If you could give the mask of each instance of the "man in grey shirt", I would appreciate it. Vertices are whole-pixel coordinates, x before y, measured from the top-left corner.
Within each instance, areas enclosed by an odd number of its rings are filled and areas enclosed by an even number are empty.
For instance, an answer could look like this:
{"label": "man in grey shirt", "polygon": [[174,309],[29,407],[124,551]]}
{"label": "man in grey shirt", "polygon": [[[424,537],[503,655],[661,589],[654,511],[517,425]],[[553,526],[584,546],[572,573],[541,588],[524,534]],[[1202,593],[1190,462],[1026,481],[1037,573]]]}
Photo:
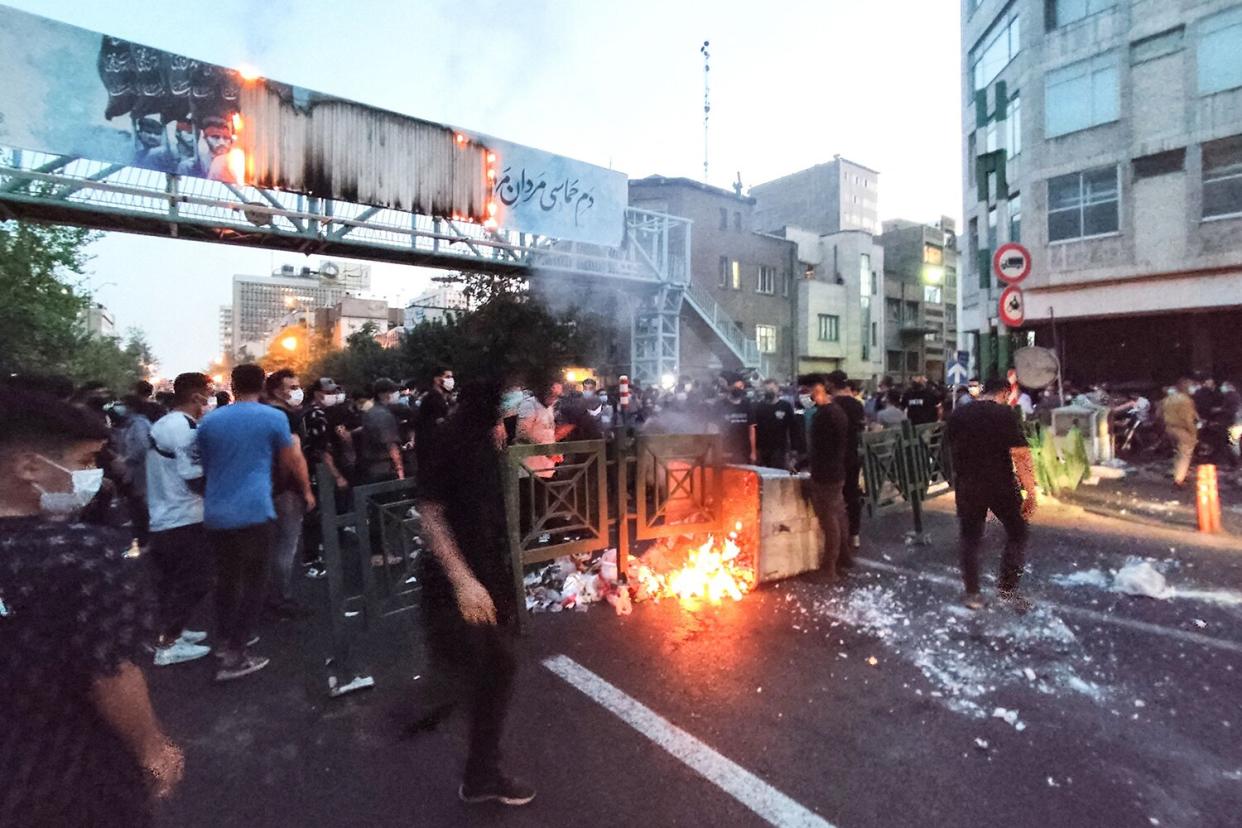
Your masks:
{"label": "man in grey shirt", "polygon": [[877,412],[876,421],[884,428],[899,427],[901,423],[907,419],[907,415],[900,406],[901,400],[901,392],[896,389],[889,389],[884,407]]}
{"label": "man in grey shirt", "polygon": [[373,385],[374,405],[362,415],[363,442],[362,473],[364,483],[372,483],[395,479],[404,479],[404,468],[400,448],[399,422],[389,406],[395,404],[399,390],[397,384],[390,379],[380,378]]}

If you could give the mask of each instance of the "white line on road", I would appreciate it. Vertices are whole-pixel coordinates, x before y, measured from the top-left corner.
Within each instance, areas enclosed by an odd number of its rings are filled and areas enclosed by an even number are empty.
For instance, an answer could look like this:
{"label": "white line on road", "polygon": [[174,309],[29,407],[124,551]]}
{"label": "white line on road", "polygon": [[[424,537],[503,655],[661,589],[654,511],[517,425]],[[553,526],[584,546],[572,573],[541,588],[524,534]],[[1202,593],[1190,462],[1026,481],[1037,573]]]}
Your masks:
{"label": "white line on road", "polygon": [[[1213,637],[1197,633],[1112,615],[1084,608],[1059,603],[1040,598],[1040,603],[1059,612],[1104,624],[1112,625],[1150,634],[1163,636],[1184,642],[1234,653],[1242,654],[1242,643]],[[924,572],[856,556],[858,564],[871,569],[909,576],[941,585],[957,588],[962,587],[959,580],[928,572]]]}
{"label": "white line on road", "polygon": [[543,665],[722,790],[772,825],[795,828],[834,828],[831,824],[740,766],[718,753],[690,734],[672,724],[644,705],[568,657],[561,655],[544,660]]}

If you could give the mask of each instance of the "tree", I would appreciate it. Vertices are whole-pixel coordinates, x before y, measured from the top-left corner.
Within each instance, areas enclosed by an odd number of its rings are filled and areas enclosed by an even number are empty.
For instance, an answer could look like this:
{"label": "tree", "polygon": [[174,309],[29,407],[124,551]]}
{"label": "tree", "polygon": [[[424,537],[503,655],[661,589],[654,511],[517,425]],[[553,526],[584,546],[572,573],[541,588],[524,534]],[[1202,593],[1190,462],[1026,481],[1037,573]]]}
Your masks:
{"label": "tree", "polygon": [[156,360],[141,330],[130,328],[124,347],[116,338],[91,335],[83,326],[83,312],[89,307],[90,295],[80,287],[89,257],[85,249],[100,236],[83,228],[15,222],[0,222],[0,370],[11,373],[63,375],[78,383],[98,379],[119,392],[148,375]]}

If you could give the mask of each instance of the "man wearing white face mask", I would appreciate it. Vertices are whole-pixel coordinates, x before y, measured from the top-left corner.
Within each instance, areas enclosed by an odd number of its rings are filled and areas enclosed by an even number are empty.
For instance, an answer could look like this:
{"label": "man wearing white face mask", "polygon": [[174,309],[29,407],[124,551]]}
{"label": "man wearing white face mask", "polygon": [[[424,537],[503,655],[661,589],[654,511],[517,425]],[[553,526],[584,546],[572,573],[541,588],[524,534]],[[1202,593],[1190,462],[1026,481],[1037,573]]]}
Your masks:
{"label": "man wearing white face mask", "polygon": [[452,395],[455,385],[455,378],[451,369],[444,367],[438,367],[434,369],[431,389],[422,397],[415,419],[414,435],[418,469],[429,468],[431,454],[439,431],[450,416]]}
{"label": "man wearing white face mask", "polygon": [[[288,477],[273,469],[273,491],[276,516],[276,540],[271,559],[269,590],[266,603],[270,612],[280,618],[291,619],[304,614],[294,598],[293,576],[300,546],[306,510],[303,497]],[[300,423],[304,393],[295,373],[289,369],[280,369],[269,375],[265,383],[268,403],[282,412],[287,418],[299,460],[305,463],[302,452]],[[306,475],[310,477],[311,472],[307,468]]]}
{"label": "man wearing white face mask", "polygon": [[93,464],[108,434],[104,421],[86,410],[34,392],[0,389],[0,700],[0,729],[6,749],[0,752],[0,825],[151,825],[150,794],[168,795],[182,777],[182,753],[164,734],[153,711],[143,674],[135,664],[151,631],[138,563],[125,557],[131,538],[117,530],[77,522],[76,512],[93,498],[103,478]]}
{"label": "man wearing white face mask", "polygon": [[146,497],[150,511],[151,544],[149,552],[158,587],[160,615],[154,666],[166,666],[190,661],[206,656],[211,648],[201,644],[206,633],[187,631],[185,626],[195,608],[211,591],[214,579],[214,561],[203,523],[204,475],[198,456],[196,436],[197,425],[212,398],[210,379],[202,373],[180,374],[174,381],[174,408],[150,429],[146,465]]}

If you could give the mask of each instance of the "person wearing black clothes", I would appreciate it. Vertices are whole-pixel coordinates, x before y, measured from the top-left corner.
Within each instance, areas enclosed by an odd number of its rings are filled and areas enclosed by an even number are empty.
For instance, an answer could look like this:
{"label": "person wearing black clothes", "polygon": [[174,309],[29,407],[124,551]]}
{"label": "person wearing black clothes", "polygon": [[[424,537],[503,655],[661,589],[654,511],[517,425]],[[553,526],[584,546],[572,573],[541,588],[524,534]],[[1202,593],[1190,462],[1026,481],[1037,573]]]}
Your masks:
{"label": "person wearing black clothes", "polygon": [[725,463],[742,464],[757,462],[756,425],[753,408],[746,396],[745,383],[740,377],[733,380],[727,397],[718,402],[716,408],[716,418],[722,439],[724,459]]}
{"label": "person wearing black clothes", "polygon": [[414,418],[414,437],[417,468],[424,468],[428,466],[437,436],[438,431],[448,419],[450,411],[450,399],[455,386],[455,379],[451,369],[439,367],[434,370],[431,389],[422,397]]}
{"label": "person wearing black clothes", "polygon": [[449,419],[431,456],[430,472],[420,491],[418,508],[429,553],[421,556],[423,593],[421,604],[433,666],[432,680],[425,691],[439,696],[428,713],[405,729],[408,735],[434,727],[460,705],[467,707],[470,719],[469,751],[458,796],[467,803],[497,802],[508,805],[526,805],[536,796],[532,787],[501,772],[500,742],[516,672],[513,637],[518,611],[512,588],[502,476],[505,434],[500,415],[501,383],[475,380],[462,388],[458,411]]}
{"label": "person wearing black clothes", "polygon": [[[330,377],[321,377],[313,384],[311,400],[302,415],[299,425],[300,440],[312,486],[316,491],[316,503],[321,504],[325,496],[335,497],[338,513],[348,511],[347,492],[349,486],[348,465],[345,461],[344,441],[349,438],[344,426],[344,392]],[[311,577],[319,577],[323,569],[321,556],[322,538],[321,514],[318,509],[308,514],[303,527],[303,561],[311,567],[307,574]],[[333,481],[333,492],[319,491],[319,465],[325,467]]]}
{"label": "person wearing black clothes", "polygon": [[[960,558],[965,591],[964,604],[971,609],[981,609],[984,605],[980,590],[978,554],[987,515],[990,510],[1003,525],[1007,535],[998,584],[999,596],[1023,613],[1032,606],[1018,591],[1029,531],[1028,522],[1036,508],[1036,484],[1031,453],[1016,413],[1006,402],[1008,386],[1004,380],[994,379],[986,382],[979,400],[969,405],[957,408],[949,419],[946,433],[956,477],[956,508],[960,526]],[[1019,487],[1027,493],[1023,499]]]}
{"label": "person wearing black clothes", "polygon": [[860,481],[862,469],[861,438],[866,426],[866,416],[863,403],[855,396],[845,372],[838,370],[827,375],[828,386],[835,402],[845,413],[848,421],[847,444],[845,455],[845,474],[843,492],[848,520],[849,543],[842,550],[838,565],[841,569],[853,567],[853,550],[860,547],[862,500]]}
{"label": "person wearing black clothes", "polygon": [[785,469],[789,468],[791,450],[798,445],[798,419],[790,402],[779,397],[779,386],[775,380],[767,380],[764,387],[764,398],[755,405],[756,443],[759,465],[770,468]]}
{"label": "person wearing black clothes", "polygon": [[927,386],[926,378],[922,376],[916,376],[902,399],[902,408],[906,410],[907,417],[913,425],[917,426],[936,422],[939,418],[938,408],[940,400],[933,390]]}
{"label": "person wearing black clothes", "polygon": [[825,543],[821,568],[834,579],[841,574],[838,567],[842,553],[848,554],[848,518],[843,496],[849,429],[849,419],[842,406],[837,403],[829,392],[826,378],[818,374],[799,377],[800,393],[809,395],[815,407],[811,427],[809,451],[811,477],[809,484],[812,505],[824,533]]}
{"label": "person wearing black clothes", "polygon": [[141,587],[140,562],[125,557],[132,538],[117,530],[80,523],[76,516],[103,480],[94,460],[109,434],[101,416],[35,391],[0,388],[0,825],[12,828],[59,826],[143,828],[152,824],[151,798],[170,794],[182,777],[184,762],[181,750],[166,737],[153,710],[143,672],[136,665],[152,632],[150,605]]}

